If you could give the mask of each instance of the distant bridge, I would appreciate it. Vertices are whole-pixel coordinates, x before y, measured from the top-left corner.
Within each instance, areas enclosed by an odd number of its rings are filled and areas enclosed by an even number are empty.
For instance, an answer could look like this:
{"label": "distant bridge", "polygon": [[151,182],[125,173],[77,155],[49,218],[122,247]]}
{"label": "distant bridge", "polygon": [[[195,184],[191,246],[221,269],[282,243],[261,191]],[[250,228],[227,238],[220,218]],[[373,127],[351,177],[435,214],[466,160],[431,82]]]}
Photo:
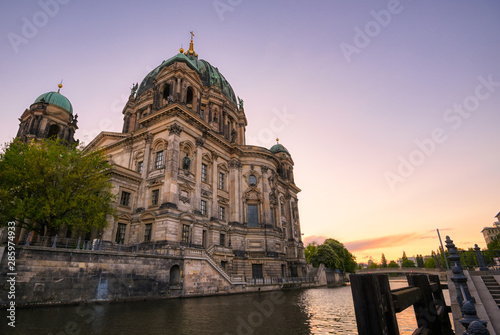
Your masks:
{"label": "distant bridge", "polygon": [[425,274],[438,275],[442,280],[446,280],[447,276],[447,272],[436,268],[402,268],[396,267],[392,268],[386,267],[388,268],[370,268],[360,269],[356,270],[356,274],[366,274],[370,273],[377,274],[405,274],[412,273]]}

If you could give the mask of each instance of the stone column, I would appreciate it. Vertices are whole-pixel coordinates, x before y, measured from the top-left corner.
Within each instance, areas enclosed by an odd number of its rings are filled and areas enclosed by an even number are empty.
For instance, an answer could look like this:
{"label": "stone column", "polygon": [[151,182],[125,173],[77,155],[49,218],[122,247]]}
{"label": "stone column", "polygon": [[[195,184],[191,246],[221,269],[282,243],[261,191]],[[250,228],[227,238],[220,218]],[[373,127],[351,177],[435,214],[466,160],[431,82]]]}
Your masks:
{"label": "stone column", "polygon": [[267,166],[261,166],[261,188],[263,192],[263,200],[264,202],[263,206],[264,214],[264,218],[265,224],[270,224],[271,222],[271,215],[269,195],[269,188],[268,190],[266,179],[268,168]]}
{"label": "stone column", "polygon": [[286,196],[286,201],[288,209],[287,222],[289,229],[287,229],[287,239],[293,238],[293,229],[294,223],[293,216],[292,199],[290,195]]}
{"label": "stone column", "polygon": [[181,78],[179,77],[177,78],[176,79],[176,84],[175,88],[176,94],[175,101],[180,101],[181,99],[180,95],[181,89]]}
{"label": "stone column", "polygon": [[241,211],[241,180],[240,176],[241,162],[235,159],[234,159],[229,162],[230,173],[229,171],[229,180],[230,184],[229,197],[229,222],[235,221],[242,222]]}
{"label": "stone column", "polygon": [[125,144],[123,149],[124,153],[125,151],[129,157],[129,159],[128,168],[135,171],[136,169],[136,168],[133,163],[134,162],[133,151],[133,143],[132,139],[129,138]]}
{"label": "stone column", "polygon": [[[153,137],[151,134],[147,133],[144,139],[145,143],[145,147],[143,159],[143,167],[141,175],[141,179],[142,177],[143,181],[151,169],[150,165],[151,157],[151,145],[153,141]],[[148,197],[143,196],[138,198],[138,202],[137,207],[147,208],[147,204],[145,200]],[[140,194],[146,194],[146,183],[142,181],[137,192]]]}
{"label": "stone column", "polygon": [[165,182],[163,192],[163,197],[164,201],[171,204],[175,204],[176,208],[178,205],[178,180],[179,158],[180,149],[179,146],[179,136],[182,131],[182,127],[175,123],[168,127],[169,132],[168,141],[168,146],[166,152],[166,163]]}
{"label": "stone column", "polygon": [[201,174],[203,159],[202,154],[203,156],[203,146],[205,142],[204,137],[199,137],[201,138],[196,139],[196,164],[194,168],[195,172],[195,179],[196,183],[195,192],[194,196],[191,198],[193,209],[200,211],[201,209],[201,192],[202,178]]}
{"label": "stone column", "polygon": [[238,139],[239,139],[238,144],[243,145],[245,145],[245,140],[246,142],[245,135],[245,128],[244,124],[239,124]]}
{"label": "stone column", "polygon": [[213,163],[212,164],[212,204],[211,206],[207,206],[207,214],[209,218],[213,217],[217,217],[217,207],[218,203],[217,199],[218,189],[218,183],[219,179],[218,178],[218,155],[216,152],[212,152]]}

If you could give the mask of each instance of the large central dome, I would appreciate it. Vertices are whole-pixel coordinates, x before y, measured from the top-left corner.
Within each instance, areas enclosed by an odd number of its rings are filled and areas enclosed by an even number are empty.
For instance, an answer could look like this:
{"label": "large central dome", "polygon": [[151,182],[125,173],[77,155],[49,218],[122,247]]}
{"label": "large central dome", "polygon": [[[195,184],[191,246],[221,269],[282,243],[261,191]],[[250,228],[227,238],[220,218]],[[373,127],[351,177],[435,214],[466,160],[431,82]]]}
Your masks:
{"label": "large central dome", "polygon": [[209,62],[197,59],[197,53],[190,54],[189,51],[184,54],[181,48],[181,52],[169,59],[164,61],[144,78],[139,87],[137,93],[138,96],[149,89],[154,88],[154,81],[162,69],[176,62],[183,62],[192,69],[197,72],[204,86],[214,86],[219,87],[225,96],[228,97],[236,106],[236,97],[231,86],[225,78],[216,67],[212,66]]}

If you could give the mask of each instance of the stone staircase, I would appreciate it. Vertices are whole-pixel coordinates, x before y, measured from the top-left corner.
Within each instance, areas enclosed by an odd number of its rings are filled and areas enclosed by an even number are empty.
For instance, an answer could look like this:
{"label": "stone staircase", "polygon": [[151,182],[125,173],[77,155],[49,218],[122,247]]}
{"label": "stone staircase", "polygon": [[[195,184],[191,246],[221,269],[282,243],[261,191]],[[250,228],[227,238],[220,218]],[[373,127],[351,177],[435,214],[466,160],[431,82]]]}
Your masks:
{"label": "stone staircase", "polygon": [[495,302],[500,309],[500,285],[494,277],[494,276],[490,275],[481,276],[481,277],[486,287],[492,296]]}
{"label": "stone staircase", "polygon": [[213,267],[217,269],[217,270],[226,280],[232,284],[234,284],[233,283],[230,276],[220,264],[213,256],[213,255],[208,252],[208,249],[206,252],[207,260]]}
{"label": "stone staircase", "polygon": [[188,255],[192,258],[202,258],[206,260],[214,269],[232,285],[242,285],[247,284],[239,278],[232,278],[225,270],[221,265],[213,256],[214,248],[214,244],[206,250],[197,251],[197,255],[201,257],[193,257],[193,254]]}

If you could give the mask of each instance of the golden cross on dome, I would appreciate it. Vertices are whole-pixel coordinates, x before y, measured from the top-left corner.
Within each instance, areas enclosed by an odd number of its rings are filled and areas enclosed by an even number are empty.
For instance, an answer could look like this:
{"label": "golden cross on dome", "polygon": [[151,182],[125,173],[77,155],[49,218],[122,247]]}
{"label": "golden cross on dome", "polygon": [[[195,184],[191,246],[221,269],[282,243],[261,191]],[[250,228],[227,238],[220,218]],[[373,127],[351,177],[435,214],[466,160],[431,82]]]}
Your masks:
{"label": "golden cross on dome", "polygon": [[195,36],[193,31],[190,31],[191,37],[191,41],[193,41],[193,37]]}

